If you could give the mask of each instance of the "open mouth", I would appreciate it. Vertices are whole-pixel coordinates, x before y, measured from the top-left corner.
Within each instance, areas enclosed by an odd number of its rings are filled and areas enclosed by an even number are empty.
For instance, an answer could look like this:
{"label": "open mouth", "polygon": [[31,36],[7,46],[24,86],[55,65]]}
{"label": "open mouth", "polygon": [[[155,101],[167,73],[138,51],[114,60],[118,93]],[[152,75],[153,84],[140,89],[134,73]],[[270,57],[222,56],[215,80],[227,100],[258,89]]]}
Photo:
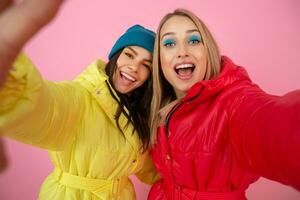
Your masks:
{"label": "open mouth", "polygon": [[175,68],[176,73],[180,76],[191,76],[195,68],[195,65],[193,64],[179,64],[181,65],[177,65]]}
{"label": "open mouth", "polygon": [[120,73],[122,79],[129,80],[127,81],[135,82],[136,80],[134,77],[122,71]]}

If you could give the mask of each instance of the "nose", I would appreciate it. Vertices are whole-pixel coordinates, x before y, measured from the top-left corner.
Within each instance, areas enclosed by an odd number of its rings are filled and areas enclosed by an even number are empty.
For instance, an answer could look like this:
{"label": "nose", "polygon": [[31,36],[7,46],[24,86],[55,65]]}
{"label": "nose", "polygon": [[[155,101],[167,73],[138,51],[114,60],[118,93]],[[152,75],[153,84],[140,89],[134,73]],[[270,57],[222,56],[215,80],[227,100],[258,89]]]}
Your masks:
{"label": "nose", "polygon": [[188,52],[185,45],[178,45],[177,58],[183,58],[188,56]]}
{"label": "nose", "polygon": [[132,71],[135,72],[137,72],[139,64],[138,62],[134,62],[130,64],[128,68]]}

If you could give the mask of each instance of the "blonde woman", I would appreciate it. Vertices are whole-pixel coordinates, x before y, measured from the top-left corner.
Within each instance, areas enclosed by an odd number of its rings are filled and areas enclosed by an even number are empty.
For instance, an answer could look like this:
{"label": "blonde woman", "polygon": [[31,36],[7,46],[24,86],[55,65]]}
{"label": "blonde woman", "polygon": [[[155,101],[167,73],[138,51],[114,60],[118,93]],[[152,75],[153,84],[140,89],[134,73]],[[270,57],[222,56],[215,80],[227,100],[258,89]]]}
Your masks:
{"label": "blonde woman", "polygon": [[153,73],[154,95],[151,106],[152,150],[152,160],[163,178],[153,186],[149,194],[149,200],[181,200],[185,199],[206,200],[245,200],[245,190],[261,176],[292,186],[300,191],[300,91],[295,91],[279,97],[267,94],[251,81],[245,69],[235,64],[227,57],[220,55],[217,45],[211,34],[203,22],[190,11],[179,9],[173,13],[167,14],[161,21],[157,32],[153,62]]}

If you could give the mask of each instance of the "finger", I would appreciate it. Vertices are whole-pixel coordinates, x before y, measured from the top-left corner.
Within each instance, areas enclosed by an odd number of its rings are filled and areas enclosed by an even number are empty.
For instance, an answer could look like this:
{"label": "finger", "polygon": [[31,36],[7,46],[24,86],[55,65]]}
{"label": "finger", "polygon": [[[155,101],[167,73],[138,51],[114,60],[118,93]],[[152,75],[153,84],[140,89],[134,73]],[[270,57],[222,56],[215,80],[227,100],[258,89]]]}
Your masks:
{"label": "finger", "polygon": [[64,0],[26,0],[17,5],[7,8],[1,13],[0,18],[0,59],[0,88],[1,86],[1,82],[3,82],[14,60],[19,53],[24,44],[40,30],[46,24],[53,19],[63,1]]}

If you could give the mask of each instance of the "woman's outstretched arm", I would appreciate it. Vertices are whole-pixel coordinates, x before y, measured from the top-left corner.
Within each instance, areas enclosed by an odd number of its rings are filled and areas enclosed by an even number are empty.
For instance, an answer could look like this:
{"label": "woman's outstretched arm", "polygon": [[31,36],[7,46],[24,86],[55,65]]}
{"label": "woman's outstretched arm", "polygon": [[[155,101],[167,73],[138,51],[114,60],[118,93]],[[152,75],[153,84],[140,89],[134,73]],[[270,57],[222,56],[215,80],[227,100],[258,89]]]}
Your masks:
{"label": "woman's outstretched arm", "polygon": [[268,95],[257,87],[249,87],[249,89],[245,88],[240,93],[241,97],[237,106],[232,110],[236,110],[232,116],[230,126],[232,142],[236,158],[239,160],[241,165],[251,171],[265,177],[294,187],[300,191],[300,102],[300,90],[294,91],[282,96],[278,96]]}
{"label": "woman's outstretched arm", "polygon": [[1,88],[14,61],[24,45],[40,30],[53,19],[57,12],[59,8],[62,4],[63,0],[24,0],[20,3],[14,4],[12,0],[1,0],[0,7],[0,64],[0,88]]}

